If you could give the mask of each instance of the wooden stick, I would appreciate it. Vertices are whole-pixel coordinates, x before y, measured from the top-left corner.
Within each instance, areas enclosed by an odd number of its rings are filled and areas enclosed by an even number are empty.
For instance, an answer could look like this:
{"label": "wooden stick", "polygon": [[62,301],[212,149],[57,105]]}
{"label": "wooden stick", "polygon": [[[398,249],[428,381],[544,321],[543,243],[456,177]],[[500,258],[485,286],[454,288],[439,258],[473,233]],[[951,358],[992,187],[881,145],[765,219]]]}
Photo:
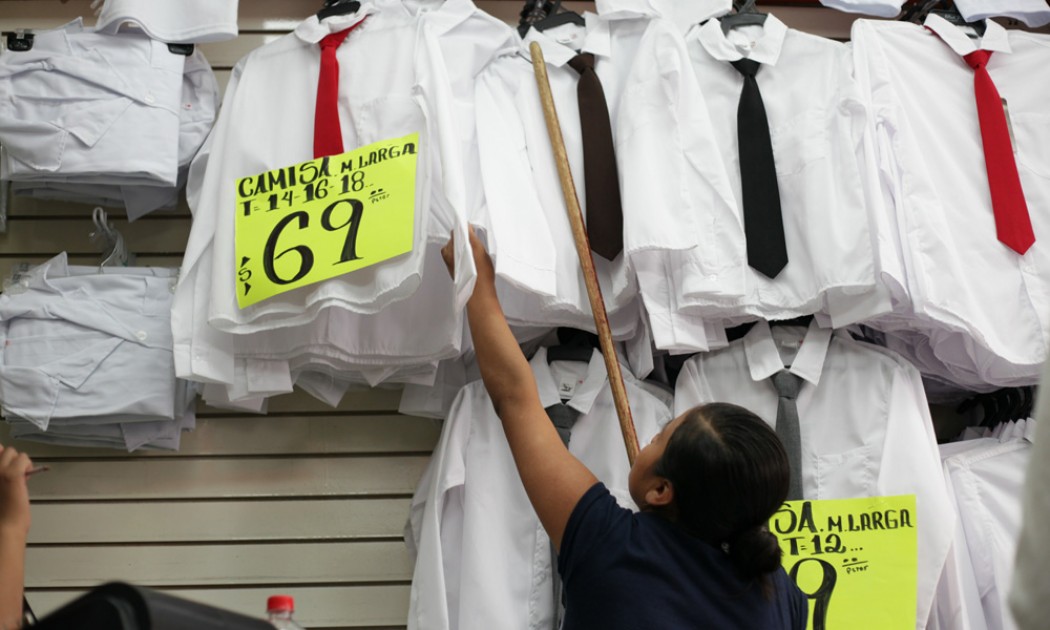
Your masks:
{"label": "wooden stick", "polygon": [[49,471],[50,467],[46,465],[42,465],[30,469],[25,472],[25,477],[28,478],[36,474]]}
{"label": "wooden stick", "polygon": [[[578,198],[571,172],[541,48],[537,42],[531,42],[530,51],[547,127],[558,171],[576,248],[581,265],[589,299],[609,379],[615,406],[629,461],[633,465],[639,450],[638,442],[620,366],[614,346],[606,309],[597,276]],[[609,183],[618,186],[618,181]]]}

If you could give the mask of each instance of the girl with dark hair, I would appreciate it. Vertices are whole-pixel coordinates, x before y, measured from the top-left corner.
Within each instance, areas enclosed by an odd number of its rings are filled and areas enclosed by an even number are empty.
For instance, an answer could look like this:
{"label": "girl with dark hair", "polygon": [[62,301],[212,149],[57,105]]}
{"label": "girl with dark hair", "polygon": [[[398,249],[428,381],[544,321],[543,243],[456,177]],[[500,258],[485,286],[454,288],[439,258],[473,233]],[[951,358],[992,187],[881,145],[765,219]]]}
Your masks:
{"label": "girl with dark hair", "polygon": [[[696,407],[668,423],[640,452],[629,474],[629,489],[640,512],[623,509],[593,474],[566,449],[542,406],[532,372],[512,334],[497,299],[493,263],[472,230],[469,235],[479,277],[466,308],[477,360],[486,389],[499,416],[524,487],[541,523],[559,552],[558,565],[567,597],[563,630],[662,630],[715,629],[777,630],[806,628],[807,601],[780,566],[780,547],[765,525],[787,497],[790,473],[786,453],[774,431],[752,412],[734,405],[717,403]],[[441,251],[451,272],[453,264],[451,243]]]}

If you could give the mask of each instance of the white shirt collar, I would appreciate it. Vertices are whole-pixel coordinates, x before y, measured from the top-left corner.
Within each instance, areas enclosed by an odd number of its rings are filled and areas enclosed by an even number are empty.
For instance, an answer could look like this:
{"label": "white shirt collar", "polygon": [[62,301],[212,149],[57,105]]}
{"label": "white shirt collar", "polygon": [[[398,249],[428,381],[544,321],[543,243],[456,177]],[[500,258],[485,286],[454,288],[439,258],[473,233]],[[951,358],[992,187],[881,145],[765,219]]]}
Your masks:
{"label": "white shirt collar", "polygon": [[[608,381],[603,355],[597,350],[593,350],[584,381],[576,389],[572,397],[565,404],[585,415],[590,412],[596,399]],[[554,381],[551,368],[547,361],[547,349],[541,347],[530,362],[536,380],[542,406],[546,408],[562,402],[557,386]]]}
{"label": "white shirt collar", "polygon": [[770,326],[767,321],[758,321],[744,337],[744,349],[751,377],[755,381],[761,381],[769,378],[774,374],[785,369],[816,386],[821,378],[824,362],[833,332],[832,329],[819,327],[815,321],[811,322],[790,368],[785,366],[777,348]]}
{"label": "white shirt collar", "polygon": [[[62,252],[47,261],[26,271],[21,277],[17,285],[20,289],[32,289],[52,293],[62,293],[49,280],[55,278],[63,278],[69,275],[69,266],[66,252]],[[18,290],[17,288],[12,293]]]}
{"label": "white shirt collar", "polygon": [[959,55],[964,56],[977,50],[984,50],[997,52],[1010,53],[1011,49],[1006,29],[992,20],[985,20],[985,34],[979,39],[971,39],[964,30],[948,21],[939,15],[932,13],[927,15],[923,26],[935,34]]}
{"label": "white shirt collar", "polygon": [[[561,67],[565,65],[579,53],[572,47],[559,42],[549,35],[534,28],[530,28],[523,39],[523,46],[519,54],[527,59],[532,59],[529,50],[531,42],[535,41],[539,43],[543,53],[545,64],[555,67]],[[580,51],[591,53],[599,57],[609,57],[611,48],[610,34],[607,22],[594,13],[587,12],[583,16],[585,20],[585,32],[582,46]]]}
{"label": "white shirt collar", "polygon": [[471,17],[477,9],[472,0],[444,0],[437,9],[426,7],[419,9],[428,13],[428,21],[435,26],[435,35],[441,35],[448,32]]}
{"label": "white shirt collar", "polygon": [[762,35],[755,40],[753,48],[745,54],[731,42],[721,28],[720,19],[711,19],[687,33],[687,39],[698,39],[706,51],[715,59],[729,62],[747,58],[760,63],[775,66],[779,58],[787,31],[787,26],[772,14],[768,14],[762,28]]}

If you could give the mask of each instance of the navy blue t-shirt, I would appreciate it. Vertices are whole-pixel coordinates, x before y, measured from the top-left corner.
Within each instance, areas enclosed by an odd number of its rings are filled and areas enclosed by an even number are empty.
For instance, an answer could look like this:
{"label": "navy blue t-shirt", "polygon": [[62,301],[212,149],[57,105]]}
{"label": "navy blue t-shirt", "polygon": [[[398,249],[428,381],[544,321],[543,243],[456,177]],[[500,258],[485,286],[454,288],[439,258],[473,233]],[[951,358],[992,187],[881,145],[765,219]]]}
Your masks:
{"label": "navy blue t-shirt", "polygon": [[725,552],[689,535],[658,515],[632,512],[621,507],[600,482],[589,489],[575,507],[565,528],[559,556],[559,571],[563,578],[566,597],[564,630],[687,630],[691,629],[804,630],[808,605],[803,595],[782,569],[773,574],[775,596],[766,600],[758,583],[748,583],[737,577]]}

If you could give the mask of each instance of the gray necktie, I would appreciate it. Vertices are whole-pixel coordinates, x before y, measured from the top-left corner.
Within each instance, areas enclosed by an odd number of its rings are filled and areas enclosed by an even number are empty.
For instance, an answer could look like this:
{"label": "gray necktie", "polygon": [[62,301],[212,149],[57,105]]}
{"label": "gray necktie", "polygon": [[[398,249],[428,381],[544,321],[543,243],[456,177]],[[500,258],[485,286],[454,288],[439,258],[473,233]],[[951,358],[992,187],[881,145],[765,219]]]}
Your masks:
{"label": "gray necktie", "polygon": [[[557,403],[545,409],[561,438],[564,445],[568,447],[573,427],[580,415],[579,411],[563,403]],[[561,577],[558,571],[558,554],[552,543],[551,548],[551,560],[554,603],[553,630],[558,630],[561,625],[564,609]]]}
{"label": "gray necktie", "polygon": [[544,409],[548,415],[562,440],[563,444],[567,447],[569,443],[572,428],[581,413],[577,410],[562,403],[558,403]]}
{"label": "gray necktie", "polygon": [[787,453],[789,461],[791,476],[787,500],[799,500],[803,498],[802,485],[801,446],[799,419],[796,400],[802,383],[802,379],[789,371],[783,370],[773,375],[772,380],[779,396],[776,423],[776,433],[780,438]]}

